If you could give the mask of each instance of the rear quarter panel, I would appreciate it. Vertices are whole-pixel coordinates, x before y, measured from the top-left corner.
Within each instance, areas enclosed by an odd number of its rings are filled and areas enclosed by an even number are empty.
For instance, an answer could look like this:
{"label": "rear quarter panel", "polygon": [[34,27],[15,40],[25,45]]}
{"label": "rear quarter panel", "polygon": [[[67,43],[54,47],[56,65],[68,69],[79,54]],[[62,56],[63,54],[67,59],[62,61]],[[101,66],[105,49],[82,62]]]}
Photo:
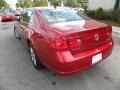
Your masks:
{"label": "rear quarter panel", "polygon": [[31,24],[32,26],[32,30],[33,32],[31,36],[31,40],[32,44],[35,49],[40,61],[46,66],[49,68],[52,68],[50,67],[57,64],[55,63],[59,62],[56,60],[57,56],[56,50],[50,48],[49,45],[53,39],[57,38],[57,37],[61,36],[61,34],[55,31],[51,28],[50,29],[49,25],[45,24],[41,15],[38,15],[40,14],[36,12],[33,16],[34,19],[33,20]]}

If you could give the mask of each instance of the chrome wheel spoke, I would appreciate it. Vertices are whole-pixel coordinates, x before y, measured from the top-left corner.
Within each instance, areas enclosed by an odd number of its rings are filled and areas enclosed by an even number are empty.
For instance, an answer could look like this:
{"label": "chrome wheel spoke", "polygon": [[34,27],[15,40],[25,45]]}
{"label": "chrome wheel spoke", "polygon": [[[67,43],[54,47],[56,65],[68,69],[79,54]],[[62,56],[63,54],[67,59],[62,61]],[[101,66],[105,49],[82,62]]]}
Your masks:
{"label": "chrome wheel spoke", "polygon": [[36,56],[31,46],[30,50],[31,58],[34,65],[36,66],[37,62],[36,60]]}
{"label": "chrome wheel spoke", "polygon": [[36,67],[36,59],[34,58],[33,62]]}
{"label": "chrome wheel spoke", "polygon": [[15,28],[15,36],[18,38],[20,38],[20,36],[17,30]]}

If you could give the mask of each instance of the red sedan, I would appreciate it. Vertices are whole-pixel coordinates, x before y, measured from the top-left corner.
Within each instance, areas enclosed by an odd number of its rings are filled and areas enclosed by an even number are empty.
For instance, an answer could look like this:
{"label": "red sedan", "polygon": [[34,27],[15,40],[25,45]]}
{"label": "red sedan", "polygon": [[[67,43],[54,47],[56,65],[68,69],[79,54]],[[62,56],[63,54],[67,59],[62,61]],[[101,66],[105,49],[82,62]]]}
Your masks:
{"label": "red sedan", "polygon": [[58,9],[50,8],[40,8],[38,9],[28,10],[21,16],[20,21],[15,23],[14,32],[15,36],[17,39],[21,39],[29,49],[31,58],[33,65],[36,69],[41,69],[42,65],[55,72],[62,75],[68,75],[79,72],[90,67],[95,65],[102,61],[109,56],[112,52],[113,46],[112,31],[112,27],[109,25],[90,19],[89,19],[73,10],[68,8],[56,8]]}
{"label": "red sedan", "polygon": [[13,21],[15,17],[15,15],[13,13],[9,12],[2,12],[1,11],[0,16],[1,21],[6,21],[10,20]]}

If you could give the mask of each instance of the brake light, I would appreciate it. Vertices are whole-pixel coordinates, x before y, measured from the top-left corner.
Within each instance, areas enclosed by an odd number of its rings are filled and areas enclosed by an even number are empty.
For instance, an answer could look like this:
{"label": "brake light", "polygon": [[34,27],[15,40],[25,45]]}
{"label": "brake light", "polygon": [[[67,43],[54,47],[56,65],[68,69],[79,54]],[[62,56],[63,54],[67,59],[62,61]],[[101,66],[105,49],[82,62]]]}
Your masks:
{"label": "brake light", "polygon": [[81,46],[82,40],[79,38],[74,37],[70,39],[69,38],[68,44],[69,42],[69,47],[72,48],[78,47]]}
{"label": "brake light", "polygon": [[75,48],[79,47],[83,44],[80,43],[82,43],[82,39],[78,36],[73,36],[75,37],[70,36],[69,37],[56,39],[54,40],[50,43],[50,47],[56,49],[62,49]]}
{"label": "brake light", "polygon": [[112,26],[110,25],[108,25],[108,36],[112,37]]}
{"label": "brake light", "polygon": [[67,49],[68,47],[68,46],[67,42],[65,38],[61,38],[59,39],[53,40],[51,44],[50,45],[51,48],[58,49]]}

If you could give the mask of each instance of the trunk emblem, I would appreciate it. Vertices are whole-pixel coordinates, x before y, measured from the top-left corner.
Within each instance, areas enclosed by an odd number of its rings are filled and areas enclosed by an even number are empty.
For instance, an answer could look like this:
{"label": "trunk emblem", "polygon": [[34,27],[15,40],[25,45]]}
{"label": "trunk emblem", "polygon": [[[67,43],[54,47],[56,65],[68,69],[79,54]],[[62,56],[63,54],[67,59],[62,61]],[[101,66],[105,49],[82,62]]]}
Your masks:
{"label": "trunk emblem", "polygon": [[96,35],[95,33],[94,38],[97,42],[99,39],[99,35],[97,34]]}
{"label": "trunk emblem", "polygon": [[77,42],[80,43],[82,42],[81,39],[78,39]]}

